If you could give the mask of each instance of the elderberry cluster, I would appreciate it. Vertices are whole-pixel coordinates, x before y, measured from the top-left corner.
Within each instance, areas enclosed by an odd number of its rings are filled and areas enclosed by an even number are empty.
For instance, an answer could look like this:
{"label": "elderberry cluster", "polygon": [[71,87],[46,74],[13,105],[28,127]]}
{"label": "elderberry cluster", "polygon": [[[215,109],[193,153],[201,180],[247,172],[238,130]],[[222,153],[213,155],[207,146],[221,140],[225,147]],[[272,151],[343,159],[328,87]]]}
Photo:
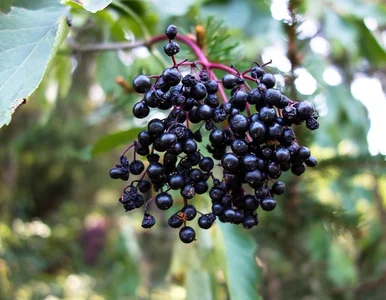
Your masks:
{"label": "elderberry cluster", "polygon": [[[297,143],[295,133],[291,126],[305,124],[308,129],[313,130],[318,128],[318,115],[312,104],[306,101],[298,102],[291,100],[275,88],[275,77],[256,64],[247,72],[239,73],[233,66],[220,82],[205,65],[196,73],[197,65],[186,61],[177,64],[173,56],[179,52],[179,44],[173,40],[177,37],[177,27],[171,24],[166,30],[166,35],[170,42],[164,47],[164,52],[173,58],[173,66],[164,70],[160,76],[139,75],[133,79],[133,87],[137,93],[143,94],[143,99],[133,106],[133,115],[137,118],[142,119],[148,116],[151,108],[165,111],[168,115],[163,119],[151,119],[146,128],[139,133],[137,139],[121,156],[120,163],[110,170],[110,176],[115,179],[129,180],[130,175],[141,175],[140,179],[132,181],[119,200],[127,212],[145,205],[145,213],[141,227],[150,228],[156,223],[155,218],[148,213],[148,204],[153,201],[160,210],[169,210],[173,205],[174,199],[169,191],[176,190],[184,205],[169,218],[168,223],[171,228],[181,228],[179,234],[181,240],[186,243],[194,242],[196,235],[195,230],[186,224],[199,214],[198,227],[208,230],[217,218],[222,222],[242,224],[247,230],[259,224],[257,210],[271,211],[277,206],[273,195],[282,195],[285,190],[285,184],[277,180],[283,172],[290,170],[295,175],[301,175],[307,167],[314,167],[317,163],[316,157],[311,156],[310,149]],[[211,212],[205,214],[197,211],[192,200],[195,195],[208,194],[212,203]],[[125,154],[130,148],[134,148],[134,160],[129,162]],[[198,147],[202,142],[210,156],[203,155]],[[136,155],[147,157],[146,170],[141,160],[136,159]],[[229,102],[224,98],[225,92],[221,89],[231,90]],[[184,77],[179,69],[188,66],[190,70]],[[204,128],[208,132],[209,140],[204,140],[201,132]],[[152,190],[156,194],[152,197],[147,195]],[[250,81],[253,86],[249,85],[246,80]]]}

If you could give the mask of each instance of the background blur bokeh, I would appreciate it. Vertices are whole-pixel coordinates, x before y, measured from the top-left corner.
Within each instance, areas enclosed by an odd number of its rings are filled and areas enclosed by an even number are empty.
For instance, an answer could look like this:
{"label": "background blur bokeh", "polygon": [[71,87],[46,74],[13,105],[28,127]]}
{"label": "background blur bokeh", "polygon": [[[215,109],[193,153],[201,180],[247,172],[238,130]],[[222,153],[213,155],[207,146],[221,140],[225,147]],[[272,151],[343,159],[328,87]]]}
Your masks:
{"label": "background blur bokeh", "polygon": [[[234,0],[145,1],[121,0],[119,5],[112,5],[95,14],[76,8],[72,8],[72,25],[69,35],[39,87],[27,103],[17,110],[10,125],[0,129],[0,299],[229,299],[237,289],[253,286],[264,299],[386,299],[386,161],[386,95],[386,6],[383,1],[336,0],[276,0],[272,1]],[[198,231],[198,241],[188,246],[179,241],[177,231],[167,227],[167,215],[156,212],[157,224],[152,230],[141,229],[142,212],[125,213],[117,200],[125,183],[110,180],[108,172],[121,151],[135,135],[131,129],[144,126],[147,121],[134,121],[130,110],[139,96],[127,92],[114,81],[118,75],[130,82],[138,72],[157,74],[170,63],[158,45],[150,50],[144,47],[129,51],[83,52],[72,49],[75,45],[138,40],[161,33],[170,22],[176,24],[182,33],[194,33],[195,26],[200,23],[206,30],[206,45],[209,58],[246,69],[255,61],[262,63],[273,60],[267,69],[275,73],[279,88],[295,99],[312,101],[320,113],[320,129],[315,132],[298,131],[300,142],[309,144],[320,165],[299,177],[290,174],[283,176],[289,190],[278,198],[277,208],[271,213],[259,213],[260,225],[249,232],[217,226],[209,231]],[[228,37],[221,46],[239,44],[221,53],[214,48],[219,41],[215,34]],[[186,47],[177,57],[193,57]],[[199,205],[207,206],[207,199],[199,199]],[[232,275],[243,279],[235,283]]]}

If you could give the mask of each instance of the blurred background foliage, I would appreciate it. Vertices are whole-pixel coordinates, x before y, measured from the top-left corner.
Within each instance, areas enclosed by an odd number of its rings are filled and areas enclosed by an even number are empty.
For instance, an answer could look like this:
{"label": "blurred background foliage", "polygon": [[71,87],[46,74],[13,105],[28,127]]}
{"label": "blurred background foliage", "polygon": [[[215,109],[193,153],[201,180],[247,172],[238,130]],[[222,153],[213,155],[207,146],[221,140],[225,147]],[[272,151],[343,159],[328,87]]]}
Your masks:
{"label": "blurred background foliage", "polygon": [[[7,299],[258,299],[257,293],[264,299],[386,299],[386,162],[385,118],[386,104],[386,5],[381,1],[340,0],[336,1],[296,0],[253,1],[221,0],[158,1],[120,0],[93,14],[72,3],[70,31],[39,87],[26,104],[17,110],[10,125],[0,130],[0,299]],[[167,216],[156,213],[157,225],[151,231],[140,228],[141,212],[124,213],[117,201],[123,184],[108,179],[108,171],[123,147],[130,142],[147,121],[134,121],[130,111],[138,96],[116,83],[123,78],[129,82],[138,73],[157,74],[170,63],[160,50],[162,45],[115,51],[81,51],[83,45],[141,40],[160,33],[170,22],[178,25],[181,33],[194,35],[195,25],[201,25],[207,30],[203,46],[211,60],[235,65],[240,69],[248,68],[252,62],[272,62],[267,69],[276,74],[279,87],[295,99],[312,101],[319,111],[321,128],[315,133],[298,132],[300,142],[309,144],[320,164],[300,178],[290,175],[284,177],[289,190],[278,198],[278,207],[271,213],[260,212],[260,226],[250,231],[218,224],[208,232],[198,231],[198,241],[190,245],[181,245],[176,231],[167,227]],[[199,207],[208,207],[208,199],[198,198]],[[194,57],[186,48],[178,57]]]}

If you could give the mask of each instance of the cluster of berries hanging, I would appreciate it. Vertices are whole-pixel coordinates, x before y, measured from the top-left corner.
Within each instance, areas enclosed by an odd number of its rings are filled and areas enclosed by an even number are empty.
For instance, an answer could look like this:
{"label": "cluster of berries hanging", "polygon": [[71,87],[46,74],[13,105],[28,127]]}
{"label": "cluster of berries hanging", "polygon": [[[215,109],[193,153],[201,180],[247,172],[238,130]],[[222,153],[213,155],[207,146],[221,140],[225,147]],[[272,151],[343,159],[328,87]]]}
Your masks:
{"label": "cluster of berries hanging", "polygon": [[[319,127],[317,120],[318,115],[312,104],[306,101],[300,102],[292,101],[275,88],[275,76],[265,72],[263,67],[256,64],[249,70],[243,73],[238,72],[234,67],[217,67],[229,71],[221,80],[217,80],[213,72],[202,62],[189,62],[185,60],[177,64],[174,57],[179,51],[179,44],[173,40],[177,37],[177,27],[171,24],[166,30],[166,36],[170,41],[164,48],[164,52],[173,59],[173,66],[164,70],[160,76],[139,75],[133,79],[133,87],[137,93],[143,94],[143,99],[134,105],[133,113],[136,118],[147,118],[152,107],[169,113],[165,119],[151,119],[146,129],[140,132],[136,141],[125,150],[120,159],[120,163],[110,170],[110,176],[115,179],[129,180],[130,175],[141,175],[140,179],[132,181],[119,200],[127,212],[145,205],[145,210],[142,227],[149,228],[155,224],[155,219],[148,211],[148,204],[153,201],[160,210],[169,210],[173,205],[173,198],[169,191],[174,190],[179,191],[183,204],[167,221],[172,228],[180,228],[179,237],[185,244],[194,241],[196,236],[194,229],[186,224],[199,214],[198,227],[208,230],[217,218],[222,222],[241,224],[247,229],[258,225],[258,216],[256,211],[259,207],[266,212],[275,209],[276,202],[273,196],[284,194],[285,184],[277,180],[283,172],[290,170],[294,174],[300,176],[307,167],[316,167],[317,161],[311,154],[309,148],[299,145],[294,132],[291,126],[305,124],[308,129],[314,130]],[[192,200],[196,194],[209,194],[212,203],[211,212],[204,214],[196,210]],[[197,143],[203,143],[211,156],[202,155]],[[125,154],[134,147],[134,159],[130,163]],[[142,161],[137,159],[135,155],[146,156],[148,163],[146,169]],[[202,128],[209,132],[209,141],[203,141]],[[145,200],[143,195],[152,190],[157,194]],[[190,70],[184,77],[179,70],[187,65]],[[224,89],[230,90],[231,98],[227,101]],[[252,114],[251,107],[255,107],[256,112]],[[215,178],[219,172],[222,178]],[[246,81],[253,83],[253,88]]]}

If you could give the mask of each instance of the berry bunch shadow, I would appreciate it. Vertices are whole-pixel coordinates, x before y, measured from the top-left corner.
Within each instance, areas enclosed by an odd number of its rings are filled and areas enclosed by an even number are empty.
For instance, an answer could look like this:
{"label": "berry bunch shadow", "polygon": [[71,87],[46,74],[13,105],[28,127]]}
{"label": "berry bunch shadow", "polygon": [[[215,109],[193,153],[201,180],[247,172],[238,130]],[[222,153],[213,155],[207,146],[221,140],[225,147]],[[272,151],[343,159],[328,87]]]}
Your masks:
{"label": "berry bunch shadow", "polygon": [[[133,81],[133,86],[136,92],[143,95],[143,99],[133,106],[133,115],[140,119],[146,118],[152,109],[164,110],[168,117],[161,119],[155,118],[149,121],[147,128],[140,132],[136,141],[123,152],[118,163],[110,171],[111,178],[127,181],[131,175],[140,175],[140,179],[132,181],[124,190],[120,200],[126,212],[144,206],[143,228],[151,228],[157,221],[148,211],[148,204],[153,201],[160,210],[167,210],[173,207],[174,202],[171,190],[178,190],[184,205],[167,220],[171,228],[180,228],[179,235],[182,242],[190,243],[196,239],[195,230],[187,224],[198,216],[198,226],[203,229],[209,229],[216,220],[227,223],[242,224],[244,228],[249,229],[259,224],[257,210],[271,211],[277,206],[273,195],[282,195],[285,191],[285,184],[277,180],[284,172],[289,171],[298,176],[305,172],[306,167],[316,167],[317,159],[311,155],[309,148],[298,144],[295,133],[291,126],[304,124],[310,131],[318,128],[318,115],[311,103],[306,101],[296,102],[290,99],[274,88],[276,81],[274,75],[264,70],[265,65],[260,66],[256,63],[247,71],[240,73],[236,68],[208,62],[203,60],[192,62],[185,60],[177,63],[174,56],[180,51],[176,26],[170,24],[166,30],[166,37],[169,41],[164,48],[165,54],[172,58],[173,66],[163,70],[162,74],[147,76],[143,74],[136,76]],[[196,195],[208,194],[212,202],[211,211],[207,213],[198,212],[192,200]],[[219,81],[211,69],[220,69],[227,72]],[[199,143],[204,143],[210,156],[204,156],[200,150]],[[130,149],[134,149],[134,158],[130,163],[125,155]],[[209,141],[203,142],[202,130],[209,131]],[[143,194],[149,193],[152,189],[156,194],[145,201]],[[190,70],[184,77],[179,69],[186,67]],[[146,157],[147,167],[136,156]],[[228,100],[224,90],[230,90],[230,99]],[[192,124],[197,124],[198,130],[192,131]],[[251,114],[251,106],[256,107],[256,113]],[[220,167],[222,172],[214,172],[215,167]],[[221,178],[215,178],[217,173],[222,173]],[[181,38],[186,43],[194,46],[192,41],[187,42]]]}

